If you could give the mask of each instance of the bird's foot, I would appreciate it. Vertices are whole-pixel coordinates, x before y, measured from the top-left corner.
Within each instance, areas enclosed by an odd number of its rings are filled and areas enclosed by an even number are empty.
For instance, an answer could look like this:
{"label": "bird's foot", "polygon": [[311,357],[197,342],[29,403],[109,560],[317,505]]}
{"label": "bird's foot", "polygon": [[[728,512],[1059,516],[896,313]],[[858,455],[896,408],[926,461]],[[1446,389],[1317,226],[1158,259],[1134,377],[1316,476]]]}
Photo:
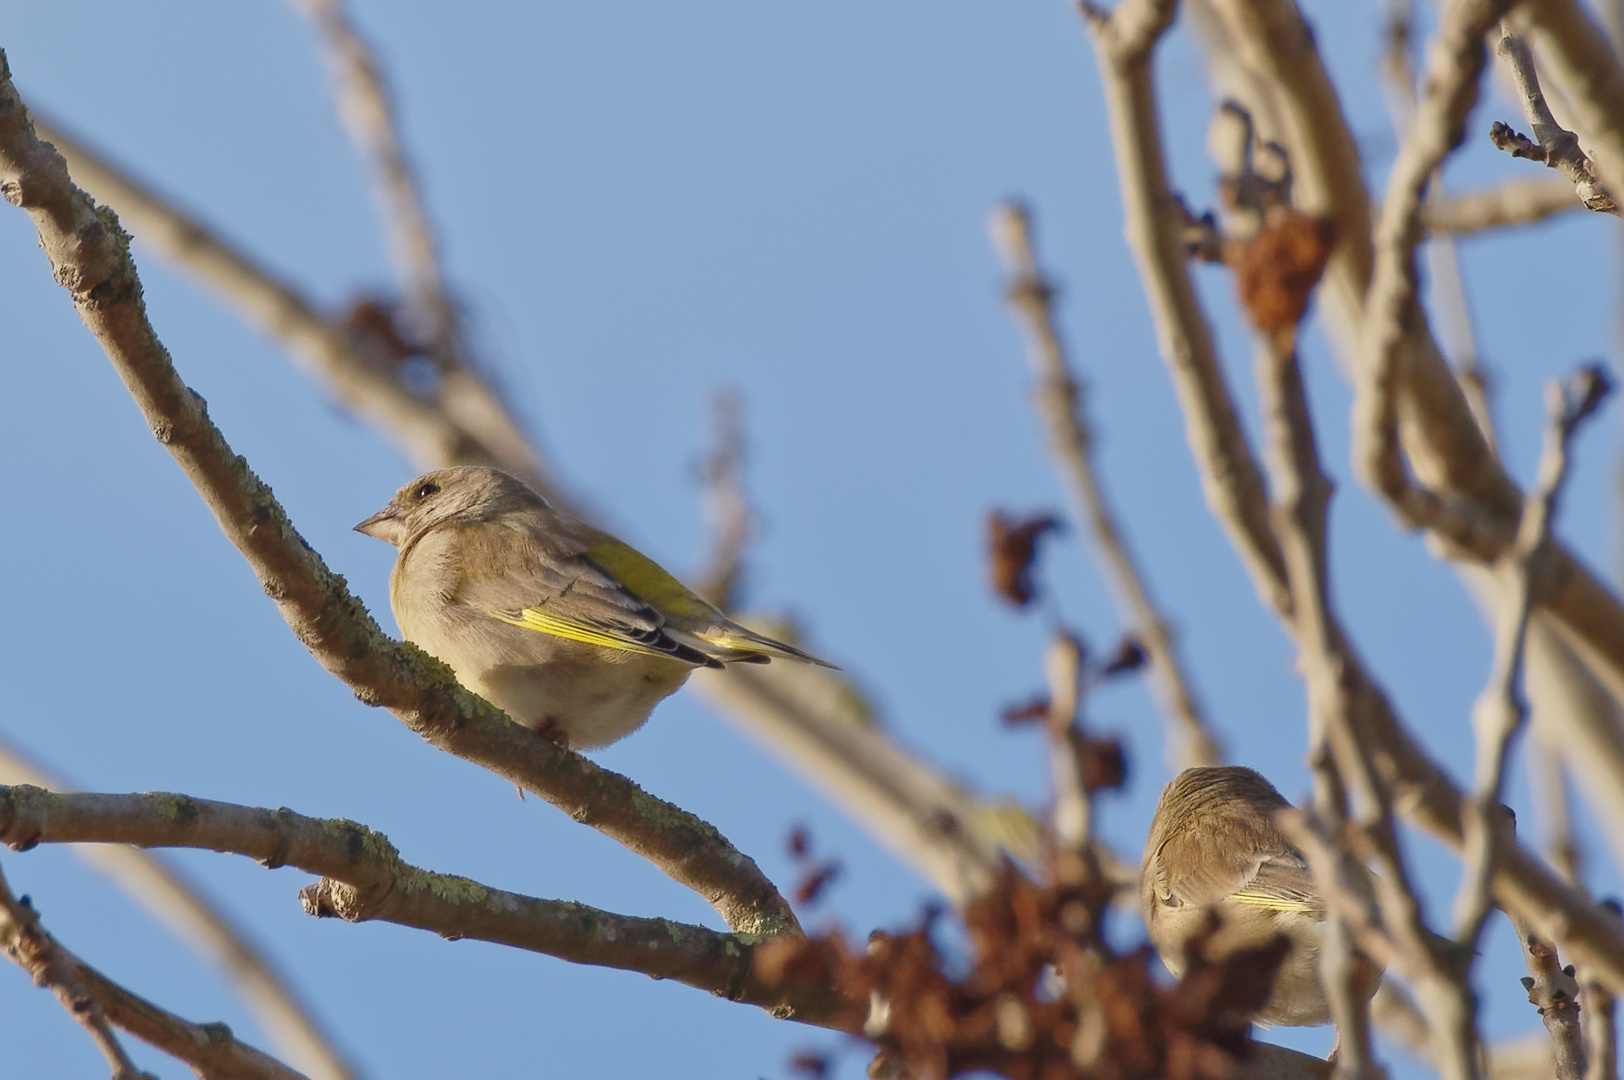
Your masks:
{"label": "bird's foot", "polygon": [[570,750],[570,741],[568,733],[562,726],[556,717],[548,716],[541,723],[532,729],[534,733],[557,745],[561,749]]}

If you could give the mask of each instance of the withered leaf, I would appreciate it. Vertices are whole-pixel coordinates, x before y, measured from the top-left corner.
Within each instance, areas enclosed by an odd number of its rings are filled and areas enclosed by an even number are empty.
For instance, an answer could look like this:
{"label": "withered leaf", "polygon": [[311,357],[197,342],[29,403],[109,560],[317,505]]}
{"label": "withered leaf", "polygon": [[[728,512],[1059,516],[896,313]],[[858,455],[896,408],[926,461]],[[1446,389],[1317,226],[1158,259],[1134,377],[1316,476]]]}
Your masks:
{"label": "withered leaf", "polygon": [[1036,590],[1032,577],[1039,539],[1047,533],[1058,530],[1063,526],[1054,515],[1042,514],[1022,519],[1008,516],[999,511],[992,511],[987,518],[987,531],[989,555],[989,576],[994,590],[1017,607],[1023,607],[1034,599]]}

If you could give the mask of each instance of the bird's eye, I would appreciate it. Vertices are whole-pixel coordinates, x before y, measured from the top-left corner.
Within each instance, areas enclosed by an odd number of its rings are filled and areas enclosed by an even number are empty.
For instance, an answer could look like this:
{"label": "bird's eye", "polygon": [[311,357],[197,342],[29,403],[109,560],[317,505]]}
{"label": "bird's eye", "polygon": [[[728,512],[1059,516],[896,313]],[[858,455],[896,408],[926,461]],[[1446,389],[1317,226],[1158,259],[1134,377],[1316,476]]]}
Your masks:
{"label": "bird's eye", "polygon": [[426,499],[436,494],[441,490],[439,484],[432,482],[425,482],[416,488],[414,494],[417,499],[421,500]]}

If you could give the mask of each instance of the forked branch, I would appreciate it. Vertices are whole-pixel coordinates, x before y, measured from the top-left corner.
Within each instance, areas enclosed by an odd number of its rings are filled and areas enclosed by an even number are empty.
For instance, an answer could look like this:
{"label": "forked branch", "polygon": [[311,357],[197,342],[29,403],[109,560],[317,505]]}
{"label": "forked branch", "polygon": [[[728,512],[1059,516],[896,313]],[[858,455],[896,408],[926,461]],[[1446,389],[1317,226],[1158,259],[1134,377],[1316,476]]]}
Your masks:
{"label": "forked branch", "polygon": [[789,979],[768,987],[754,971],[754,954],[759,935],[728,934],[667,920],[616,915],[574,902],[537,899],[496,889],[465,878],[428,871],[405,862],[384,836],[352,821],[309,818],[286,809],[269,810],[169,794],[122,795],[50,792],[28,786],[0,787],[0,842],[21,851],[40,843],[116,843],[147,847],[181,847],[241,854],[273,869],[288,865],[322,877],[300,893],[307,913],[356,921],[381,920],[427,930],[450,939],[473,938],[557,957],[575,963],[617,968],[673,980],[811,1024],[830,1024],[851,1007],[828,986]]}
{"label": "forked branch", "polygon": [[383,706],[432,745],[489,769],[616,839],[710,902],[734,929],[765,933],[798,929],[789,905],[757,867],[707,823],[642,791],[635,784],[513,723],[501,712],[461,687],[448,668],[412,645],[391,640],[295,529],[271,491],[232,449],[208,417],[203,399],[183,383],[147,317],[136,272],[116,217],[73,186],[61,156],[37,138],[0,57],[0,187],[8,201],[30,212],[57,281],[67,287],[84,322],[103,347],[156,436],[171,453],[307,650],[369,705]]}

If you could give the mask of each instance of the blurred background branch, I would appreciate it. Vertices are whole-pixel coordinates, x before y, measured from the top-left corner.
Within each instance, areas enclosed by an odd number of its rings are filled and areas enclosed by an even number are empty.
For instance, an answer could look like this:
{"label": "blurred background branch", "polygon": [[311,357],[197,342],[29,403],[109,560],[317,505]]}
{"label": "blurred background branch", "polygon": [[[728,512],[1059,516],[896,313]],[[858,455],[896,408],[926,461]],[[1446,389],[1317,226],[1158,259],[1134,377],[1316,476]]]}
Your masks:
{"label": "blurred background branch", "polygon": [[1075,512],[1086,523],[1100,569],[1109,584],[1121,618],[1151,658],[1150,675],[1167,728],[1167,759],[1175,769],[1219,763],[1223,751],[1194,695],[1189,674],[1177,651],[1174,633],[1152,597],[1144,575],[1105,496],[1093,461],[1094,439],[1084,416],[1084,389],[1070,368],[1052,310],[1055,288],[1036,264],[1029,211],[1019,204],[1005,204],[994,210],[989,228],[1008,277],[1006,295],[1011,309],[1027,338],[1029,355],[1038,383],[1033,402],[1045,429],[1053,463],[1067,484]]}
{"label": "blurred background branch", "polygon": [[[1417,101],[1408,2],[1389,6],[1385,63],[1399,151],[1385,199],[1373,204],[1362,177],[1375,139],[1348,121],[1329,36],[1316,35],[1293,0],[1123,0],[1110,11],[1082,0],[1102,79],[1128,238],[1205,496],[1262,602],[1288,633],[1307,684],[1312,811],[1297,823],[1332,915],[1320,960],[1339,1019],[1339,1076],[1383,1076],[1354,974],[1355,944],[1379,953],[1396,977],[1373,1006],[1382,1028],[1445,1075],[1605,1077],[1616,1071],[1612,997],[1624,987],[1624,930],[1585,884],[1577,833],[1624,853],[1624,605],[1549,527],[1558,471],[1522,494],[1501,454],[1454,236],[1543,219],[1579,205],[1571,179],[1514,179],[1445,195],[1440,170],[1463,136],[1498,18],[1524,37],[1520,95],[1536,110],[1535,139],[1502,138],[1530,155],[1561,158],[1598,199],[1624,181],[1624,69],[1573,0],[1445,0]],[[1087,994],[1124,996],[1125,968],[1048,963],[1077,1013],[1074,1032],[1022,985],[1000,996],[949,969],[969,955],[1000,979],[1029,969],[1040,928],[1095,936],[1096,907],[1010,931],[986,913],[1023,896],[1010,857],[1037,880],[1118,892],[1136,876],[1105,847],[1112,816],[1094,805],[1082,705],[1097,673],[1080,636],[1064,632],[1048,647],[1049,696],[1029,707],[1045,719],[1055,802],[1045,816],[951,780],[880,725],[871,694],[855,677],[782,665],[695,677],[698,693],[827,795],[952,903],[971,941],[964,954],[937,953],[927,914],[916,934],[877,938],[866,956],[835,938],[789,936],[788,984],[739,989],[759,973],[748,960],[684,981],[770,1007],[782,986],[831,988],[828,965],[870,979],[868,1032],[911,1061],[948,1061],[964,1041],[1006,1063],[1052,1034],[1072,1072],[1098,1064],[1114,1015]],[[148,241],[217,291],[419,465],[498,463],[562,502],[559,480],[474,348],[382,65],[339,0],[296,0],[323,43],[340,116],[370,170],[397,282],[393,295],[361,295],[342,310],[323,307],[59,131],[50,138]],[[302,640],[369,703],[383,702],[435,745],[519,780],[646,855],[748,932],[798,926],[783,894],[715,831],[609,773],[519,741],[450,689],[438,667],[386,640],[319,560],[302,556],[280,507],[232,454],[179,380],[155,381],[127,317],[134,270],[109,261],[99,226],[27,149],[6,197],[50,218],[41,238],[89,322]],[[1361,657],[1332,603],[1328,507],[1335,463],[1320,460],[1309,403],[1314,349],[1296,338],[1310,295],[1357,391],[1355,470],[1464,577],[1498,635],[1490,689],[1483,694],[1475,783],[1464,794],[1439,759],[1459,769],[1463,717],[1376,672],[1388,643]],[[1091,424],[1055,324],[1052,277],[1037,264],[1024,209],[1004,205],[993,231],[1039,379],[1038,405],[1053,457],[1094,540],[1123,621],[1147,652],[1172,762],[1216,762],[1222,748],[1099,484]],[[1210,138],[1221,169],[1216,212],[1196,217],[1174,191],[1151,59],[1179,13],[1195,26],[1221,100]],[[757,516],[744,487],[745,429],[737,398],[718,398],[705,480],[712,548],[698,580],[720,605],[742,610]],[[1499,990],[1468,979],[1493,906],[1512,916],[1550,1037],[1479,1045],[1477,994]],[[1225,262],[1256,334],[1267,483],[1216,344],[1231,312],[1208,313],[1188,260]],[[1495,825],[1522,716],[1517,684],[1525,683],[1533,734],[1527,760],[1550,866]],[[1457,947],[1430,931],[1420,877],[1437,876],[1398,822],[1433,833],[1464,858]],[[564,905],[614,928],[621,946],[696,945],[707,958],[753,939]],[[1221,1002],[1245,990],[1217,968],[1167,989],[1202,1023],[1201,1053],[1230,1052]],[[316,912],[389,920],[390,889],[333,878],[305,891]],[[932,980],[953,1030],[919,1040],[924,1001],[893,981],[904,970]],[[1316,1075],[1332,1068],[1261,1050],[1255,1075]],[[795,641],[793,622],[755,613],[748,622]],[[1378,867],[1374,906],[1356,883],[1369,862]],[[1225,730],[1225,742],[1255,742],[1249,695],[1247,727]],[[557,903],[483,890],[514,908]],[[1191,1080],[1221,1058],[1188,1056]],[[1152,566],[1170,547],[1147,529]],[[1591,813],[1567,806],[1569,780]],[[1055,853],[1079,856],[1066,878]]]}
{"label": "blurred background branch", "polygon": [[[119,844],[74,845],[74,854],[108,878],[191,947],[218,968],[283,1053],[313,1080],[349,1080],[361,1074],[335,1042],[328,1028],[261,945],[213,899],[175,865],[143,848]],[[32,785],[58,791],[70,790],[0,735],[0,785]]]}
{"label": "blurred background branch", "polygon": [[7,955],[31,974],[37,984],[53,990],[67,1012],[87,1029],[112,1068],[113,1080],[154,1080],[133,1064],[109,1026],[110,1022],[190,1065],[201,1080],[307,1080],[302,1075],[265,1054],[237,1041],[223,1024],[193,1024],[129,992],[82,961],[53,938],[41,925],[39,917],[25,898],[18,900],[0,875],[0,943]]}

